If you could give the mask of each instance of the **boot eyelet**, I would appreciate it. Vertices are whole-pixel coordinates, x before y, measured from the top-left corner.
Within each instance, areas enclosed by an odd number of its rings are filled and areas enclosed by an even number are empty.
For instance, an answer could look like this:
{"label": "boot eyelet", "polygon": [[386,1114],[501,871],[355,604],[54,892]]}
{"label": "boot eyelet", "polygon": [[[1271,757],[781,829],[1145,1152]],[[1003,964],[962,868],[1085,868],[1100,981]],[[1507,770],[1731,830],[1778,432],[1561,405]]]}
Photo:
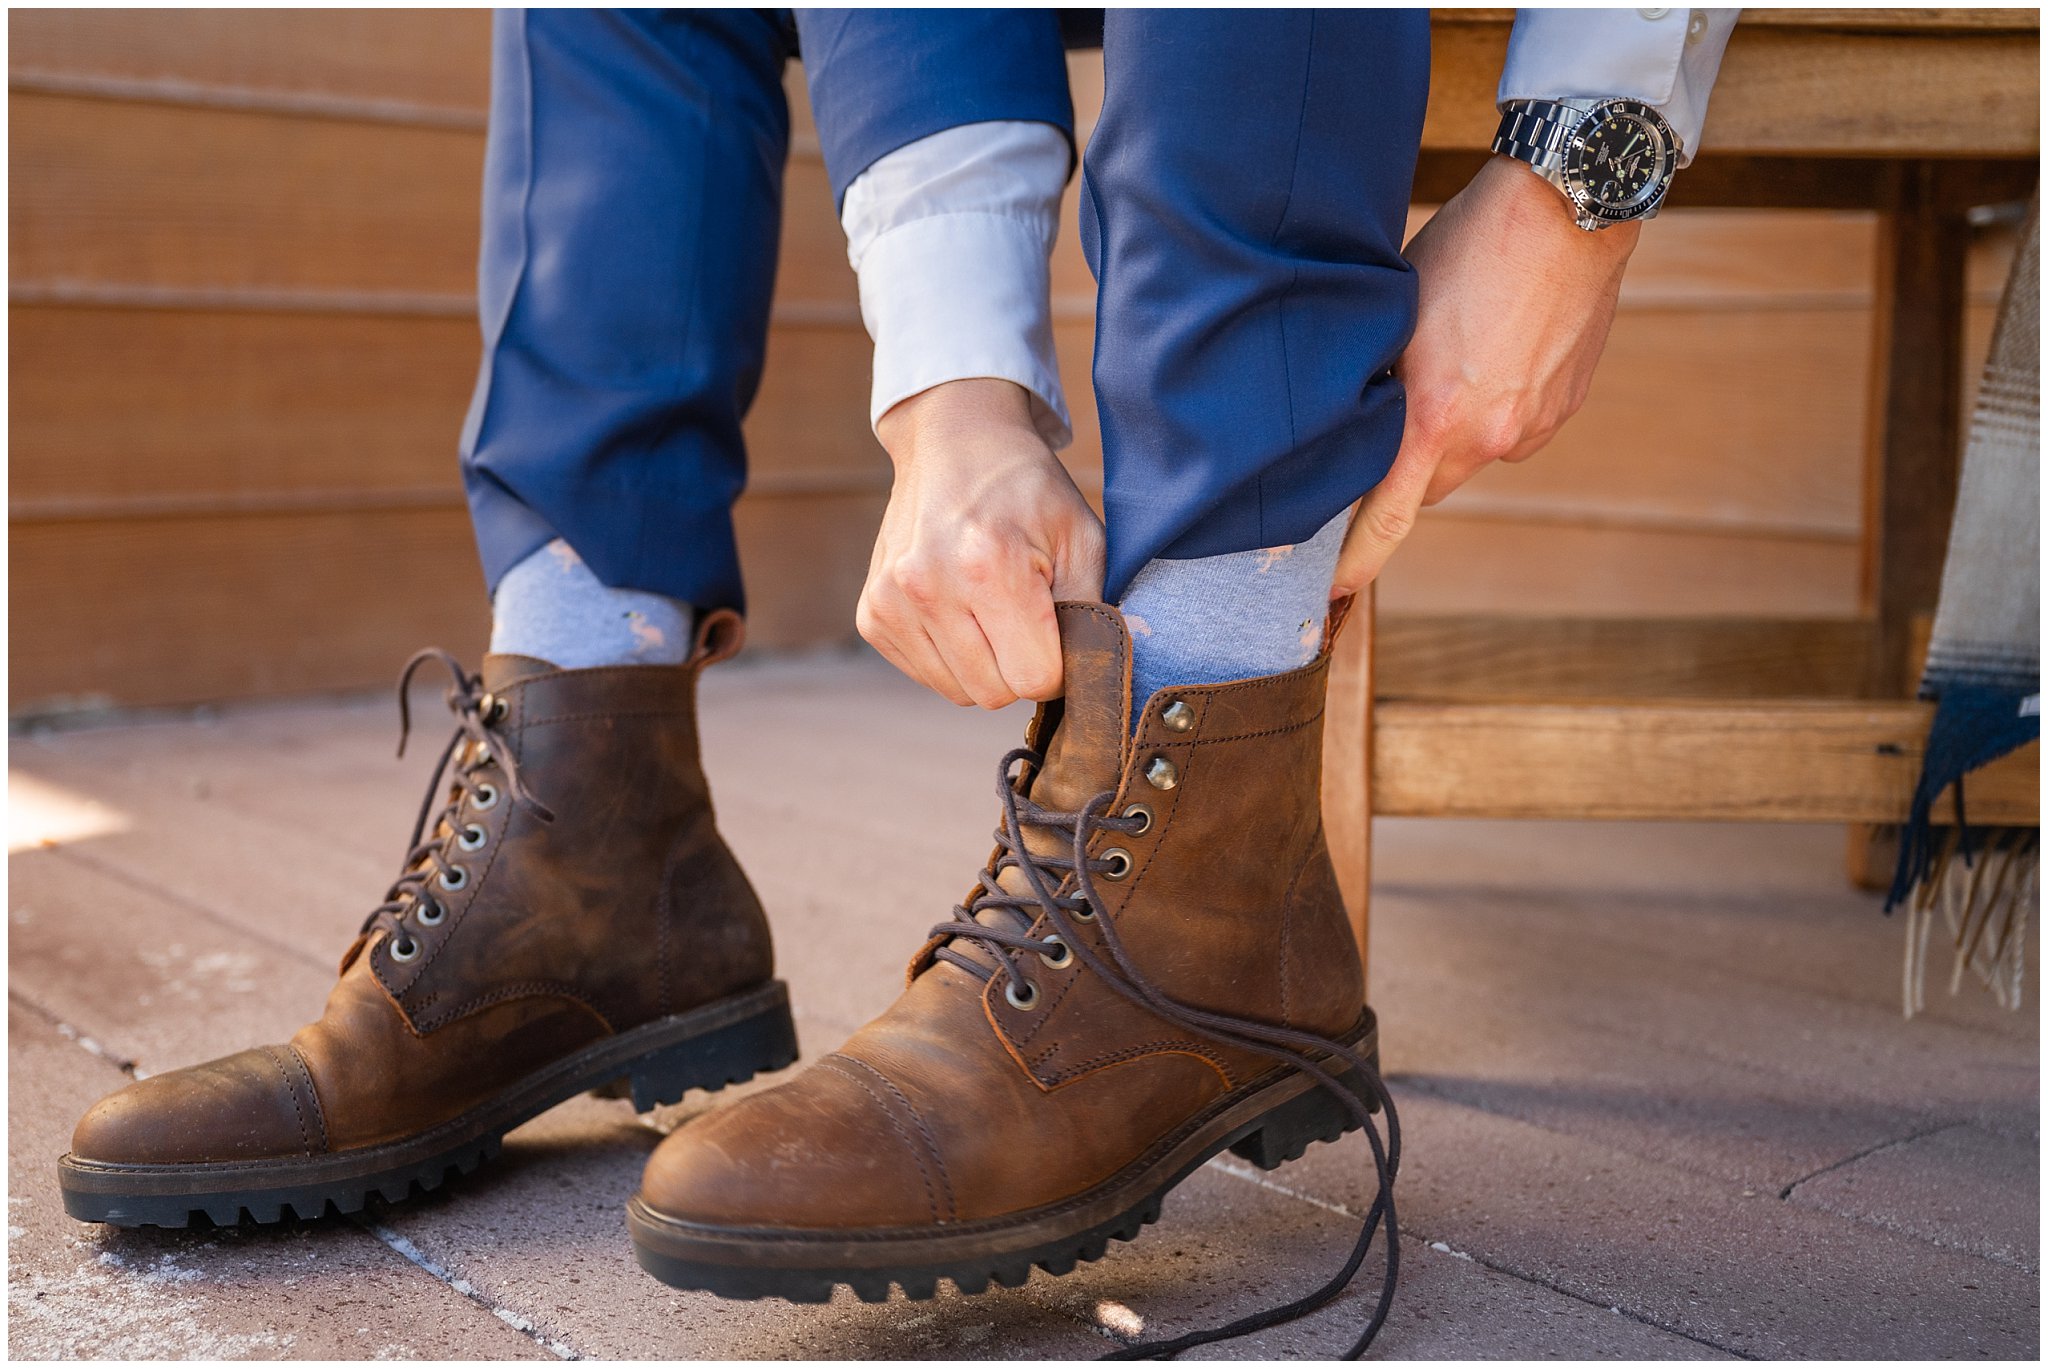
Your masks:
{"label": "boot eyelet", "polygon": [[1095,911],[1085,903],[1070,910],[1070,914],[1075,921],[1085,923],[1094,921],[1096,917]]}
{"label": "boot eyelet", "polygon": [[479,743],[474,749],[472,757],[472,764],[480,766],[491,763],[492,755],[490,747]]}
{"label": "boot eyelet", "polygon": [[418,956],[420,949],[419,944],[408,937],[400,941],[394,941],[389,946],[389,954],[393,960],[401,963],[409,962]]}
{"label": "boot eyelet", "polygon": [[445,911],[439,904],[429,901],[423,901],[416,905],[414,915],[416,920],[421,926],[430,927],[439,925],[445,918]]}
{"label": "boot eyelet", "polygon": [[1141,823],[1129,835],[1140,836],[1150,831],[1153,824],[1154,815],[1151,809],[1143,804],[1131,804],[1122,815],[1125,819],[1137,819]]}
{"label": "boot eyelet", "polygon": [[458,864],[442,872],[438,881],[441,887],[450,891],[460,890],[468,884],[468,875],[466,869]]}
{"label": "boot eyelet", "polygon": [[1072,964],[1075,954],[1058,936],[1049,936],[1042,939],[1042,944],[1059,948],[1057,958],[1039,951],[1040,959],[1051,969],[1063,969]]}
{"label": "boot eyelet", "polygon": [[1129,875],[1133,863],[1129,853],[1121,848],[1111,848],[1103,853],[1101,859],[1109,863],[1110,868],[1103,873],[1104,878],[1114,881],[1120,881]]}
{"label": "boot eyelet", "polygon": [[1024,992],[1020,994],[1020,982],[1013,977],[1005,988],[1005,997],[1011,1006],[1021,1011],[1032,1011],[1040,1001],[1039,991],[1035,985],[1026,983],[1021,986]]}
{"label": "boot eyelet", "polygon": [[466,851],[480,850],[488,841],[488,833],[481,825],[471,824],[463,829],[457,840],[458,847]]}
{"label": "boot eyelet", "polygon": [[498,790],[494,786],[487,784],[480,784],[475,787],[472,793],[471,802],[472,811],[479,813],[488,812],[496,806],[499,796]]}
{"label": "boot eyelet", "polygon": [[492,695],[486,697],[484,712],[484,721],[488,724],[496,724],[505,720],[509,712],[509,706],[503,698]]}
{"label": "boot eyelet", "polygon": [[1154,755],[1147,763],[1144,775],[1147,782],[1157,789],[1167,791],[1174,789],[1179,781],[1178,769],[1169,759],[1162,755]]}

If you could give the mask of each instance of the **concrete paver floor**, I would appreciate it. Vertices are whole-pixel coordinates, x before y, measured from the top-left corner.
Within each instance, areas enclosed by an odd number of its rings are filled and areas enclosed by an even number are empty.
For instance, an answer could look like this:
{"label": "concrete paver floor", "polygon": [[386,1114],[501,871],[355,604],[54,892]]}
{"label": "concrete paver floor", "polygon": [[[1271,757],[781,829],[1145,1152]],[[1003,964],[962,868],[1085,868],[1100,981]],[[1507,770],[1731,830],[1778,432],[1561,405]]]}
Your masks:
{"label": "concrete paver floor", "polygon": [[[1376,1354],[1385,1357],[2035,1357],[2038,1350],[2038,1018],[1932,988],[1927,1015],[1898,1017],[1899,928],[1843,882],[1836,828],[1381,822],[1371,988],[1405,1128],[1403,1284]],[[1313,1286],[1344,1256],[1369,1193],[1370,1162],[1356,1136],[1268,1175],[1220,1161],[1188,1181],[1142,1238],[1066,1278],[927,1303],[735,1304],[663,1288],[636,1270],[625,1242],[622,1207],[659,1135],[725,1098],[698,1096],[640,1119],[622,1102],[580,1098],[512,1134],[502,1159],[468,1181],[405,1205],[269,1230],[126,1232],[80,1225],[63,1216],[52,1169],[79,1111],[122,1080],[283,1037],[320,1007],[338,955],[391,876],[434,746],[394,765],[389,701],[347,698],[17,735],[11,752],[10,920],[9,1350],[17,1357],[817,1357],[1074,1358],[1235,1317]],[[918,693],[871,658],[834,654],[735,664],[705,681],[706,750],[723,826],[770,907],[807,1057],[828,1050],[893,997],[905,958],[972,880],[994,821],[994,760],[1021,735],[1024,713],[966,714]],[[1315,1318],[1203,1353],[1218,1357],[1327,1357],[1347,1345],[1373,1291],[1364,1283]]]}

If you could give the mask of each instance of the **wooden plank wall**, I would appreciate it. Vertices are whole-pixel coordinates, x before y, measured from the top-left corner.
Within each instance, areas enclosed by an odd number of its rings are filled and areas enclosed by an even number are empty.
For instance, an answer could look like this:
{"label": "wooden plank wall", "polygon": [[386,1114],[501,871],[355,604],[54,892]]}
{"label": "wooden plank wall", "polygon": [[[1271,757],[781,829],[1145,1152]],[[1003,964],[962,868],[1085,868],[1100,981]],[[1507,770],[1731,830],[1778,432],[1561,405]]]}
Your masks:
{"label": "wooden plank wall", "polygon": [[[487,18],[477,11],[15,11],[11,13],[11,712],[179,702],[376,684],[418,644],[480,650],[485,611],[453,456],[475,366],[474,255],[487,74]],[[1385,611],[1848,615],[1857,611],[1856,537],[1874,226],[1866,215],[1696,211],[1668,214],[1646,236],[1593,398],[1552,450],[1525,466],[1493,470],[1427,519],[1384,582]],[[756,479],[738,514],[757,644],[789,646],[846,640],[888,469],[864,424],[868,349],[796,73],[798,127],[768,375],[749,429]],[[1068,458],[1085,488],[1099,485],[1099,445],[1087,387],[1092,295],[1070,193],[1055,276],[1057,335],[1080,440]],[[1973,346],[1981,347],[2004,262],[1995,239],[1973,261]],[[1084,130],[1100,95],[1099,63],[1077,56],[1073,71]]]}

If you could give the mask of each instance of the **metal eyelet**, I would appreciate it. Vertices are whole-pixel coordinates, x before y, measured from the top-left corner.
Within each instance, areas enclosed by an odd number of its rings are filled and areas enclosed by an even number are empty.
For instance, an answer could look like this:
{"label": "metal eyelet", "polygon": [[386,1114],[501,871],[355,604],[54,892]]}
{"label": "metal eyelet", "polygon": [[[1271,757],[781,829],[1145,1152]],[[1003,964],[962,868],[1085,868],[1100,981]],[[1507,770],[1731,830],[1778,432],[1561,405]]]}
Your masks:
{"label": "metal eyelet", "polygon": [[1019,994],[1019,981],[1013,977],[1005,988],[1005,997],[1011,1006],[1021,1011],[1030,1011],[1036,1007],[1040,999],[1039,991],[1034,984],[1024,984],[1025,993]]}
{"label": "metal eyelet", "polygon": [[1100,858],[1109,863],[1111,867],[1102,874],[1104,878],[1114,881],[1122,880],[1128,876],[1132,868],[1133,863],[1129,853],[1120,848],[1110,848],[1104,852]]}
{"label": "metal eyelet", "polygon": [[452,891],[465,887],[469,881],[466,869],[458,864],[442,872],[438,881],[442,888]]}
{"label": "metal eyelet", "polygon": [[457,844],[462,850],[473,851],[481,849],[488,841],[488,833],[481,825],[470,824],[463,828],[457,839]]}
{"label": "metal eyelet", "polygon": [[1070,910],[1070,915],[1078,922],[1093,922],[1096,917],[1095,911],[1084,903]]}
{"label": "metal eyelet", "polygon": [[1139,836],[1149,832],[1153,824],[1154,815],[1151,809],[1143,804],[1131,804],[1121,816],[1127,819],[1139,819],[1141,823],[1130,835]]}
{"label": "metal eyelet", "polygon": [[493,694],[486,693],[479,701],[479,708],[483,720],[487,725],[502,722],[508,714],[509,708],[506,700]]}
{"label": "metal eyelet", "polygon": [[496,806],[500,793],[494,786],[487,784],[479,784],[472,790],[471,803],[472,811],[479,813],[487,812]]}
{"label": "metal eyelet", "polygon": [[1072,949],[1056,936],[1043,937],[1042,945],[1058,947],[1058,958],[1039,951],[1040,958],[1051,969],[1063,969],[1073,963],[1074,955]]}
{"label": "metal eyelet", "polygon": [[439,904],[428,901],[422,901],[416,905],[414,912],[415,919],[422,926],[430,927],[439,925],[445,918],[446,912]]}
{"label": "metal eyelet", "polygon": [[392,959],[398,962],[409,962],[419,956],[420,944],[408,938],[390,943],[389,952]]}
{"label": "metal eyelet", "polygon": [[1178,770],[1169,759],[1162,755],[1154,755],[1147,763],[1144,774],[1147,782],[1157,789],[1164,791],[1175,789],[1179,782]]}
{"label": "metal eyelet", "polygon": [[479,766],[489,764],[492,758],[492,754],[488,745],[476,744],[471,759],[473,764]]}

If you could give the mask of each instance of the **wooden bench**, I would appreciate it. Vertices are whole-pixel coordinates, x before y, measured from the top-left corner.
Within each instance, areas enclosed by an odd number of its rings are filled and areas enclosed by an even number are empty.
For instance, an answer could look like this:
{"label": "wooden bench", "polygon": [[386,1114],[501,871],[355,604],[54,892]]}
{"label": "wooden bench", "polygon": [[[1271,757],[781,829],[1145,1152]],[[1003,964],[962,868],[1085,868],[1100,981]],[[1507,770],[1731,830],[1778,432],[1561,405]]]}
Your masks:
{"label": "wooden bench", "polygon": [[[1652,620],[1439,617],[1376,623],[1369,595],[1355,607],[1332,670],[1323,797],[1329,840],[1362,950],[1367,946],[1372,816],[1786,821],[1852,823],[1852,874],[1890,876],[1868,833],[1905,816],[1932,710],[1908,698],[1918,680],[1915,653],[1935,604],[1957,485],[1962,427],[1964,264],[1971,208],[2028,196],[2038,180],[2039,15],[2036,10],[1746,10],[1720,72],[1699,157],[1673,184],[1672,206],[1865,209],[1881,215],[1870,436],[1865,472],[1861,612],[1842,620],[1692,618]],[[1435,67],[1415,200],[1440,204],[1485,160],[1495,121],[1492,102],[1513,10],[1436,11]],[[2038,820],[2038,746],[2030,746],[1969,779],[1971,821],[2030,824]]]}

